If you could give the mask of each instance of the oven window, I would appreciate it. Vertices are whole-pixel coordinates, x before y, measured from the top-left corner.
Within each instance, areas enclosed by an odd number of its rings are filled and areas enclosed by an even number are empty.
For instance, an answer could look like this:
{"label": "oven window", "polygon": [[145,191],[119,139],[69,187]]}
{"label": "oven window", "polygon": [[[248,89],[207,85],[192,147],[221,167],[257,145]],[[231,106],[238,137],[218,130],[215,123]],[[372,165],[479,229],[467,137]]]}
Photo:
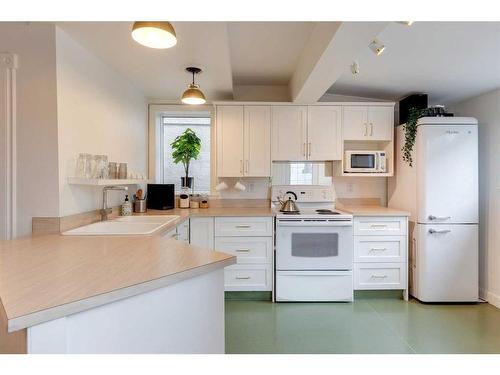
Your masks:
{"label": "oven window", "polygon": [[375,168],[375,155],[371,154],[352,154],[351,157],[351,168]]}
{"label": "oven window", "polygon": [[292,251],[292,256],[299,257],[306,257],[310,258],[314,257],[318,258],[323,257],[334,257],[338,256],[338,233],[292,233],[291,243]]}

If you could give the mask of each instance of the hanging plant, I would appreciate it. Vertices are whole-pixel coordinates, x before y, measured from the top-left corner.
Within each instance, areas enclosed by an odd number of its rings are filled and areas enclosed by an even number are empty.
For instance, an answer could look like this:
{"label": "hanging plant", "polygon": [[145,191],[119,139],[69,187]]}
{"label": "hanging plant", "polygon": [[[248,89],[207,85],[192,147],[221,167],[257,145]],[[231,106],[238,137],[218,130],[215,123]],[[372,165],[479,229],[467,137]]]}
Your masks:
{"label": "hanging plant", "polygon": [[403,154],[402,156],[404,161],[408,163],[411,167],[413,162],[412,157],[412,152],[415,142],[417,131],[417,125],[418,119],[424,116],[426,112],[426,109],[410,108],[409,113],[406,124],[403,125],[403,129],[405,133],[405,139],[404,144],[401,150]]}

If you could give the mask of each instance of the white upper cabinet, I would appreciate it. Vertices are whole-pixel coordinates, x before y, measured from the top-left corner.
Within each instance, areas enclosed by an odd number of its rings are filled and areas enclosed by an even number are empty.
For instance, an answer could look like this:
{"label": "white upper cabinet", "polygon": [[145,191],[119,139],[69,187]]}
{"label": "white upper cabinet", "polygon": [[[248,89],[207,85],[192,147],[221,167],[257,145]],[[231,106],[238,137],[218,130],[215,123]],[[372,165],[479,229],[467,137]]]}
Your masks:
{"label": "white upper cabinet", "polygon": [[272,160],[277,161],[283,161],[306,160],[307,156],[307,106],[272,106],[272,145],[271,152]]}
{"label": "white upper cabinet", "polygon": [[308,106],[308,113],[307,132],[308,136],[307,149],[308,156],[307,159],[312,161],[341,160],[342,151],[341,124],[342,108],[339,106]]}
{"label": "white upper cabinet", "polygon": [[390,141],[393,139],[394,123],[394,107],[374,106],[369,106],[368,109],[368,121],[370,128],[369,138],[373,140]]}
{"label": "white upper cabinet", "polygon": [[343,140],[363,140],[367,138],[368,132],[368,107],[364,106],[345,106],[343,109]]}
{"label": "white upper cabinet", "polygon": [[271,113],[270,106],[258,106],[228,105],[228,106],[217,106],[217,175],[220,177],[240,177],[244,176],[259,177],[265,177],[270,176],[270,161]]}
{"label": "white upper cabinet", "polygon": [[244,175],[255,177],[266,177],[271,175],[271,110],[270,106],[244,106]]}
{"label": "white upper cabinet", "polygon": [[217,172],[218,176],[222,177],[243,176],[244,160],[243,144],[244,132],[244,111],[243,106],[217,106],[217,113]]}
{"label": "white upper cabinet", "polygon": [[394,124],[394,111],[393,106],[345,106],[343,110],[343,140],[363,140],[386,141],[391,141]]}

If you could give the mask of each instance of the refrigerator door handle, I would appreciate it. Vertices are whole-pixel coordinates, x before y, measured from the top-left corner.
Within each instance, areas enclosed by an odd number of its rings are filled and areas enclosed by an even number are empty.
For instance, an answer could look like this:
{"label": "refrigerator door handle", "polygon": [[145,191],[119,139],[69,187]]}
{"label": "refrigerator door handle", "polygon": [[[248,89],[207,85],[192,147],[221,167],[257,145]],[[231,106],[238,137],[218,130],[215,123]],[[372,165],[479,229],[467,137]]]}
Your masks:
{"label": "refrigerator door handle", "polygon": [[431,228],[428,232],[431,234],[442,234],[451,232],[451,230],[436,230]]}
{"label": "refrigerator door handle", "polygon": [[436,216],[432,215],[429,215],[429,220],[431,220],[442,221],[451,219],[451,216],[441,217]]}

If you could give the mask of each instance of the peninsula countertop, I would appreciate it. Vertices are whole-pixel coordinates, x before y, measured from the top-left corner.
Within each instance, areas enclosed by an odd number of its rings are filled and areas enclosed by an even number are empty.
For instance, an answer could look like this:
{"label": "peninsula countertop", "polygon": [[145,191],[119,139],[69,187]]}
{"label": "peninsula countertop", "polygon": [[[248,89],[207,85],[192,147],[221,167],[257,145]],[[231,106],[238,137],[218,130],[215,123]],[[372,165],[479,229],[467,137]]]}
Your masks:
{"label": "peninsula countertop", "polygon": [[7,241],[0,241],[0,298],[6,314],[9,332],[14,331],[81,311],[152,290],[236,263],[235,257],[216,251],[210,251],[175,240],[157,236],[82,236],[41,235],[24,237]]}

